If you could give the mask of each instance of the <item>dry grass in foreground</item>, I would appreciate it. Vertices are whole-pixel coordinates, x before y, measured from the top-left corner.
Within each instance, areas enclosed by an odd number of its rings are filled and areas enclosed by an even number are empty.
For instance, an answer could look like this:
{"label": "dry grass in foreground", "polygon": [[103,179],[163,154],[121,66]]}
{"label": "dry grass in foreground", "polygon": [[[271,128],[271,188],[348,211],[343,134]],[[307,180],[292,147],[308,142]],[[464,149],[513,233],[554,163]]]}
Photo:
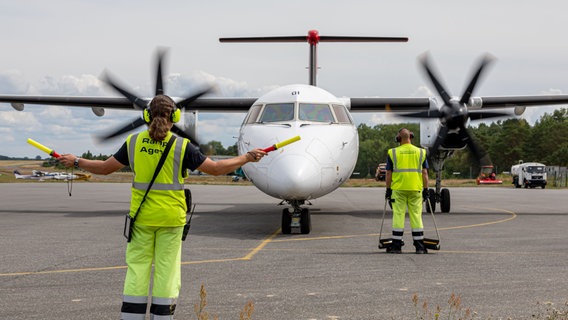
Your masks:
{"label": "dry grass in foreground", "polygon": [[[510,317],[492,316],[484,317],[472,309],[463,305],[461,295],[453,293],[447,301],[447,308],[443,307],[438,304],[432,310],[427,299],[420,301],[418,294],[413,294],[412,299],[413,309],[408,312],[414,312],[415,319],[420,320],[440,320],[444,319],[451,320],[468,320],[481,319],[490,320],[505,319],[510,320],[515,319]],[[551,302],[536,303],[536,312],[532,313],[529,318],[540,320],[568,320],[568,302],[566,302],[558,308]],[[205,310],[207,303],[207,293],[203,284],[200,289],[199,302],[194,304],[194,310],[197,320],[209,320],[211,316],[209,312]],[[252,301],[248,301],[239,315],[239,320],[251,320],[254,312],[254,305]],[[218,315],[213,315],[212,319],[219,320]]]}

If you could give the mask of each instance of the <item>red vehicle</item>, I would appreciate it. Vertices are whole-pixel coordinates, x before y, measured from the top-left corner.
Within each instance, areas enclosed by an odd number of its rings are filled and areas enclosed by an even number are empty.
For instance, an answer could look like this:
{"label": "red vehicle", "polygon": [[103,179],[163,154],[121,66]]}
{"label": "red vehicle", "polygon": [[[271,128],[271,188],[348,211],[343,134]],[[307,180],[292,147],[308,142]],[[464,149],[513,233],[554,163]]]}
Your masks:
{"label": "red vehicle", "polygon": [[483,184],[502,184],[503,182],[502,180],[498,180],[496,177],[495,168],[491,165],[487,166],[482,166],[480,172],[479,176],[477,177],[476,181],[478,185]]}

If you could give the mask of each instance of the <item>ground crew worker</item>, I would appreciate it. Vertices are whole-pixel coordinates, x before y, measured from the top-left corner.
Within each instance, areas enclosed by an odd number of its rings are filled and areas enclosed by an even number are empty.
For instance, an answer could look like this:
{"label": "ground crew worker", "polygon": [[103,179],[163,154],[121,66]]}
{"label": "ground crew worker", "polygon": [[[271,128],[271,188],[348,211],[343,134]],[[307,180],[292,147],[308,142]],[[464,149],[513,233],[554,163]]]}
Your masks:
{"label": "ground crew worker", "polygon": [[392,230],[393,239],[392,244],[387,250],[388,253],[401,253],[402,242],[405,223],[405,215],[408,208],[410,222],[412,230],[413,242],[417,254],[423,254],[428,252],[424,244],[424,238],[422,216],[422,202],[428,198],[428,164],[426,158],[426,150],[412,145],[411,141],[414,137],[413,133],[405,128],[401,128],[396,136],[396,140],[400,145],[397,147],[388,150],[386,180],[386,189],[385,200],[391,202],[393,211]]}
{"label": "ground crew worker", "polygon": [[[136,218],[131,239],[126,248],[126,262],[128,267],[124,284],[124,296],[121,312],[121,320],[144,320],[147,308],[152,264],[154,262],[154,274],[152,288],[150,313],[152,319],[172,319],[181,285],[181,238],[186,219],[187,208],[183,188],[185,173],[189,170],[197,170],[213,175],[227,174],[247,163],[259,161],[267,153],[259,149],[254,149],[247,153],[233,158],[214,161],[204,155],[186,139],[177,137],[173,143],[162,168],[147,196]],[[105,161],[83,159],[71,154],[63,154],[59,161],[68,167],[75,166],[95,174],[109,174],[129,165],[134,173],[131,198],[130,215],[133,216],[138,209],[166,145],[172,134],[170,130],[174,122],[178,121],[181,113],[171,98],[165,95],[157,95],[144,112],[145,119],[149,124],[149,129],[129,136],[118,152]]]}

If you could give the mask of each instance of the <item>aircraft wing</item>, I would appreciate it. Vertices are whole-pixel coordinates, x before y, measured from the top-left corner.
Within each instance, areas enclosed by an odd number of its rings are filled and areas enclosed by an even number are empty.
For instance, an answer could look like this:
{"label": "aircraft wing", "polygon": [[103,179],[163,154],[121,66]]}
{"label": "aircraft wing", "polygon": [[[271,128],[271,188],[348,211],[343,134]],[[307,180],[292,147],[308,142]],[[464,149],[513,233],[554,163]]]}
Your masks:
{"label": "aircraft wing", "polygon": [[[139,109],[127,99],[122,97],[89,97],[67,96],[0,95],[0,103],[10,103],[15,110],[22,111],[25,104],[44,105],[51,105],[93,108],[94,113],[99,115],[95,109],[111,109],[134,110]],[[430,109],[430,105],[435,103],[432,98],[427,97],[411,98],[367,97],[359,98],[346,98],[346,103],[352,112],[368,112],[393,111],[397,112],[424,111]],[[536,106],[568,104],[568,95],[525,95],[523,96],[505,96],[471,97],[469,105],[472,109],[485,108],[507,108],[521,106]],[[246,112],[258,98],[254,97],[230,98],[221,98],[210,97],[206,98],[199,98],[188,105],[189,109],[206,112]]]}
{"label": "aircraft wing", "polygon": [[[534,95],[512,96],[500,96],[472,97],[467,105],[471,110],[480,109],[498,109],[520,107],[524,107],[568,104],[568,95],[563,95],[558,94],[554,95]],[[350,106],[351,112],[369,112],[392,111],[398,112],[421,111],[427,111],[432,103],[434,107],[436,104],[435,99],[426,97],[420,98],[390,98],[350,98],[347,102]]]}
{"label": "aircraft wing", "polygon": [[431,98],[385,98],[377,97],[375,98],[350,98],[347,104],[350,104],[350,108],[351,112],[366,112],[389,111],[394,111],[401,112],[410,111],[429,110]]}
{"label": "aircraft wing", "polygon": [[[80,107],[88,107],[93,108],[94,113],[100,116],[104,114],[104,110],[100,115],[94,108],[103,109],[111,109],[136,110],[139,108],[132,104],[129,100],[123,97],[89,97],[67,96],[51,96],[13,95],[0,95],[0,103],[10,103],[14,109],[21,111],[24,109],[24,105],[28,104],[41,105],[50,105]],[[208,112],[246,112],[257,98],[199,98],[188,105],[189,109],[194,110]],[[151,99],[143,99],[147,102]]]}
{"label": "aircraft wing", "polygon": [[470,103],[473,108],[477,107],[486,108],[503,108],[521,106],[536,106],[553,105],[568,104],[568,95],[545,95],[505,96],[483,97],[471,97]]}

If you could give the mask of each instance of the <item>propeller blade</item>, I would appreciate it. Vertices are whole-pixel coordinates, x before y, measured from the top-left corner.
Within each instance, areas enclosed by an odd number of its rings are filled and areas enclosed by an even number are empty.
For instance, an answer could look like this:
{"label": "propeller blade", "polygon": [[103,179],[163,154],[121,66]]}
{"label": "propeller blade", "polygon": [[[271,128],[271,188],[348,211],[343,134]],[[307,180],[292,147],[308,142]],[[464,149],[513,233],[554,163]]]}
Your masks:
{"label": "propeller blade", "polygon": [[463,126],[461,126],[460,129],[463,130],[462,133],[465,137],[467,139],[466,142],[469,148],[475,157],[476,161],[478,162],[480,166],[491,165],[491,161],[489,157],[489,154],[480,146],[474,141],[472,136],[467,129]]}
{"label": "propeller blade", "polygon": [[469,118],[472,120],[479,120],[491,118],[500,117],[508,117],[512,115],[510,113],[500,112],[482,111],[472,110],[474,111],[469,111]]}
{"label": "propeller blade", "polygon": [[159,95],[164,94],[163,74],[162,65],[163,60],[166,53],[166,50],[159,50],[157,54],[156,78],[156,86],[155,95]]}
{"label": "propeller blade", "polygon": [[470,98],[481,75],[484,69],[488,64],[494,60],[492,56],[488,55],[485,55],[481,61],[480,64],[477,69],[469,84],[462,95],[460,102],[462,104],[468,103]]}
{"label": "propeller blade", "polygon": [[430,155],[437,152],[438,149],[444,140],[446,139],[449,129],[447,126],[441,126],[439,130],[435,141],[429,152]]}
{"label": "propeller blade", "polygon": [[412,113],[398,114],[396,115],[398,116],[405,117],[424,118],[440,118],[444,115],[438,110],[427,110],[429,111],[424,111]]}
{"label": "propeller blade", "polygon": [[136,119],[132,121],[126,125],[120,128],[119,129],[98,137],[99,140],[104,141],[108,140],[122,134],[133,130],[145,124],[147,124],[146,123],[143,118],[136,118]]}
{"label": "propeller blade", "polygon": [[210,87],[208,87],[204,89],[191,96],[184,99],[176,103],[176,104],[180,109],[184,109],[188,107],[192,102],[196,100],[203,95],[204,95],[210,92],[214,88]]}
{"label": "propeller blade", "polygon": [[187,139],[193,144],[198,147],[199,147],[199,144],[195,138],[193,137],[188,133],[176,125],[174,124],[171,129],[171,133],[172,132],[179,136]]}
{"label": "propeller blade", "polygon": [[445,104],[449,106],[451,105],[450,96],[438,79],[434,73],[430,64],[429,59],[427,54],[424,54],[420,59],[422,65],[424,69],[427,73],[431,81],[435,87],[440,96],[443,100]]}
{"label": "propeller blade", "polygon": [[140,109],[142,109],[146,108],[148,102],[145,100],[139,98],[125,89],[118,85],[116,80],[112,79],[112,78],[108,72],[104,74],[104,81],[125,97],[134,105]]}

